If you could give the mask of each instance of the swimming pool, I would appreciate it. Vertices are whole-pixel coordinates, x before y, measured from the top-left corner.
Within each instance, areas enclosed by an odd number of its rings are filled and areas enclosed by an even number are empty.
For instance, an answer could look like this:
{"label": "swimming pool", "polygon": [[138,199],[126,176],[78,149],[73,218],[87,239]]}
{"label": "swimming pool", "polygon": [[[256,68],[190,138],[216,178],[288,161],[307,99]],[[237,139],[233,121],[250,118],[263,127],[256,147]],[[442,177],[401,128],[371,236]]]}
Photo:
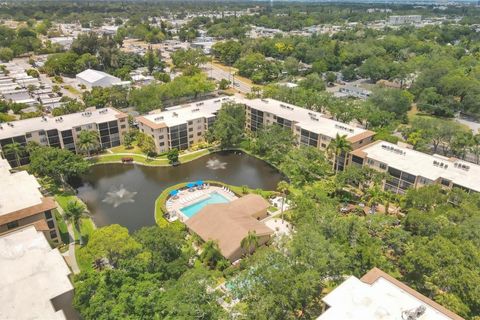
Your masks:
{"label": "swimming pool", "polygon": [[229,200],[220,194],[216,192],[212,192],[209,196],[209,197],[193,204],[188,206],[181,209],[180,210],[183,214],[189,218],[193,217],[195,214],[207,205],[210,204],[226,203],[230,202]]}

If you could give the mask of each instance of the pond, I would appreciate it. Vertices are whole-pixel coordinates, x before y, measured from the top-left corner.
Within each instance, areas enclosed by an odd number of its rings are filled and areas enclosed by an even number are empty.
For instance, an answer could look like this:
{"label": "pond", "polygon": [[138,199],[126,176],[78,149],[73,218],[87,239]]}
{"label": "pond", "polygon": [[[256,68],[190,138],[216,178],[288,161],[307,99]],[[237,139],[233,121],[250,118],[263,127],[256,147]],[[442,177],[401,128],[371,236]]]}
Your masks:
{"label": "pond", "polygon": [[173,185],[183,182],[202,180],[216,180],[229,184],[239,186],[245,185],[251,188],[259,188],[267,190],[274,190],[283,176],[278,170],[261,160],[238,151],[225,151],[211,154],[190,162],[174,167],[150,167],[138,165],[107,164],[92,166],[88,174],[83,178],[71,182],[72,186],[78,191],[78,196],[86,203],[94,221],[98,227],[113,224],[119,224],[128,228],[131,232],[143,227],[155,224],[154,215],[155,200],[164,189]]}

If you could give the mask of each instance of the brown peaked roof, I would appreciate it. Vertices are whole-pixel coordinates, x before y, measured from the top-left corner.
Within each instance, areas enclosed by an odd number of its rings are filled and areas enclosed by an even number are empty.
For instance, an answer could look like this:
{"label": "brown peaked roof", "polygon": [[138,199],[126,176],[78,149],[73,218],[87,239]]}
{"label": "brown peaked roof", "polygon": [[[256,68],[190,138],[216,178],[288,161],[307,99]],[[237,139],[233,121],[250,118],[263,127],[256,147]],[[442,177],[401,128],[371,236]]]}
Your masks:
{"label": "brown peaked roof", "polygon": [[43,198],[40,204],[19,210],[0,216],[0,225],[2,225],[14,221],[38,214],[46,211],[51,210],[57,207],[56,203],[52,197],[47,197]]}
{"label": "brown peaked roof", "polygon": [[260,196],[252,194],[246,196],[224,204],[211,204],[206,206],[194,216],[186,221],[187,227],[201,237],[204,241],[213,240],[218,241],[220,251],[224,257],[231,259],[237,250],[239,250],[241,241],[246,237],[249,231],[255,231],[258,237],[270,235],[274,232],[264,224],[251,216],[256,213],[269,207],[269,203]]}
{"label": "brown peaked roof", "polygon": [[375,132],[368,130],[365,131],[356,135],[352,136],[347,139],[350,143],[355,143],[361,140],[369,137],[375,135]]}
{"label": "brown peaked roof", "polygon": [[437,310],[446,316],[450,317],[453,320],[463,320],[465,319],[442,306],[434,301],[423,295],[381,270],[377,268],[374,268],[371,270],[360,279],[363,282],[371,285],[375,282],[380,278],[382,278],[390,282],[399,288],[403,290],[433,308]]}

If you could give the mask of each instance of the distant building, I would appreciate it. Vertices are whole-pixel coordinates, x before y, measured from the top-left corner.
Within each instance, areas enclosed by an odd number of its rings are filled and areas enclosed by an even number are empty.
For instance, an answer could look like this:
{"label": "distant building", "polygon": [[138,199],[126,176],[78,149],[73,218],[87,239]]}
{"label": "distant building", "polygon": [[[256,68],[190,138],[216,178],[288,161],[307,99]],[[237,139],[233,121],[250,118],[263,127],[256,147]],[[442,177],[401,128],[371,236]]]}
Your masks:
{"label": "distant building", "polygon": [[89,89],[96,87],[111,87],[116,85],[123,86],[131,84],[127,81],[123,81],[119,78],[113,76],[107,73],[101,71],[90,69],[88,69],[76,75],[76,78],[79,84],[83,84]]}
{"label": "distant building", "polygon": [[68,36],[66,37],[55,37],[47,39],[53,44],[57,44],[60,45],[63,49],[68,50],[69,50],[74,40],[74,37]]}
{"label": "distant building", "polygon": [[213,46],[216,42],[214,41],[196,41],[191,43],[191,48],[198,49],[202,50],[203,53],[209,55]]}
{"label": "distant building", "polygon": [[463,318],[416,291],[379,269],[375,267],[360,279],[353,276],[350,277],[322,299],[329,308],[316,320],[402,320],[463,320]]}
{"label": "distant building", "polygon": [[0,158],[0,235],[22,227],[30,225],[35,226],[37,230],[44,232],[46,238],[51,242],[57,244],[60,242],[58,228],[53,211],[57,206],[53,198],[48,197],[44,197],[40,191],[41,187],[36,178],[26,171],[22,171],[11,173],[11,167],[7,160]]}
{"label": "distant building", "polygon": [[391,25],[397,25],[414,24],[418,24],[422,22],[422,16],[420,15],[405,15],[403,16],[390,16],[388,20],[388,24]]}
{"label": "distant building", "polygon": [[270,205],[268,201],[258,195],[250,194],[227,203],[217,204],[209,204],[202,209],[194,216],[185,221],[188,228],[199,236],[205,241],[213,240],[218,242],[220,251],[223,256],[233,262],[242,257],[246,252],[241,246],[241,241],[247,236],[249,232],[255,232],[258,238],[258,245],[260,246],[266,243],[274,232],[261,221],[257,221],[267,216],[267,210]]}
{"label": "distant building", "polygon": [[70,270],[58,249],[52,249],[43,234],[36,230],[34,226],[29,226],[0,236],[0,272],[1,276],[0,281],[0,319],[66,319],[66,314],[73,311],[71,305],[71,298],[73,291],[73,287],[69,279]]}
{"label": "distant building", "polygon": [[347,85],[345,86],[340,87],[338,92],[334,93],[334,96],[339,98],[346,97],[352,97],[360,99],[367,99],[372,93],[371,91],[357,86]]}
{"label": "distant building", "polygon": [[[83,130],[93,130],[98,132],[100,139],[100,144],[101,148],[110,148],[120,145],[123,140],[123,135],[128,129],[128,115],[112,108],[103,108],[55,117],[39,117],[21,120],[0,124],[0,148],[13,142],[17,142],[24,146],[29,142],[32,141],[44,146],[60,147],[75,152],[80,152],[77,145],[79,133]],[[3,154],[12,166],[17,166],[15,156],[10,154]],[[28,164],[28,157],[25,153],[20,160],[20,165]]]}
{"label": "distant building", "polygon": [[416,188],[427,185],[434,184],[438,184],[445,188],[449,189],[454,187],[462,189],[466,191],[473,191],[480,192],[480,166],[475,164],[464,161],[454,158],[449,158],[439,155],[431,155],[414,150],[409,147],[402,145],[397,145],[383,141],[376,141],[374,143],[350,152],[349,164],[353,165],[366,166],[382,172],[388,173],[389,175],[384,184],[384,189],[396,193],[403,194],[410,188]]}

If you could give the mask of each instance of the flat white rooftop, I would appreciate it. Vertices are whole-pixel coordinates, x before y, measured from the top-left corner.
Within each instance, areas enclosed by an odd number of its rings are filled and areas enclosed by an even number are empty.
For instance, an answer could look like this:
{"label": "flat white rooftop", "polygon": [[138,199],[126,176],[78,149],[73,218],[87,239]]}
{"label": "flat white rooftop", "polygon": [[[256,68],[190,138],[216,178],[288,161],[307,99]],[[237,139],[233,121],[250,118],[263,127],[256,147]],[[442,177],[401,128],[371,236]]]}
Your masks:
{"label": "flat white rooftop", "polygon": [[222,98],[215,98],[170,108],[164,111],[143,116],[143,118],[148,120],[156,125],[170,127],[186,123],[192,120],[205,117],[206,118],[213,117],[216,112],[222,107],[222,104],[234,100],[234,98],[224,97]]}
{"label": "flat white rooftop", "polygon": [[43,196],[39,190],[40,186],[35,177],[31,175],[26,171],[22,171],[14,173],[9,173],[11,168],[7,160],[0,158],[0,216],[26,208],[42,203]]}
{"label": "flat white rooftop", "polygon": [[66,319],[62,310],[55,311],[51,303],[51,299],[74,289],[68,277],[70,271],[59,251],[51,248],[42,232],[36,231],[35,227],[31,226],[0,236],[0,294],[0,319]]}
{"label": "flat white rooftop", "polygon": [[364,152],[368,158],[385,163],[389,166],[416,176],[420,176],[434,181],[440,178],[450,180],[455,184],[462,186],[475,191],[480,192],[480,166],[475,164],[453,158],[449,158],[439,155],[431,155],[383,141],[379,141],[363,148],[358,152]]}
{"label": "flat white rooftop", "polygon": [[425,306],[425,312],[417,320],[458,320],[462,318],[415,291],[397,280],[387,275],[378,269],[373,269],[366,276],[373,272],[381,274],[373,278],[373,282],[361,280],[353,276],[351,276],[326,296],[322,299],[330,308],[325,311],[317,320],[368,320],[403,320],[402,313],[406,311],[414,310],[422,306]]}
{"label": "flat white rooftop", "polygon": [[82,112],[56,117],[40,117],[10,122],[13,126],[4,123],[0,124],[0,139],[23,135],[28,132],[33,132],[41,130],[45,130],[56,129],[60,131],[65,130],[84,125],[95,123],[101,123],[109,121],[117,120],[122,113],[112,108],[102,108],[104,109],[99,109],[89,112]]}
{"label": "flat white rooftop", "polygon": [[327,118],[321,113],[310,110],[272,99],[254,99],[250,100],[241,98],[234,99],[239,103],[243,103],[255,109],[265,112],[270,113],[288,120],[296,122],[301,128],[317,134],[321,134],[333,138],[335,137],[337,133],[340,135],[346,135],[348,138],[367,132],[367,130],[353,126]]}

